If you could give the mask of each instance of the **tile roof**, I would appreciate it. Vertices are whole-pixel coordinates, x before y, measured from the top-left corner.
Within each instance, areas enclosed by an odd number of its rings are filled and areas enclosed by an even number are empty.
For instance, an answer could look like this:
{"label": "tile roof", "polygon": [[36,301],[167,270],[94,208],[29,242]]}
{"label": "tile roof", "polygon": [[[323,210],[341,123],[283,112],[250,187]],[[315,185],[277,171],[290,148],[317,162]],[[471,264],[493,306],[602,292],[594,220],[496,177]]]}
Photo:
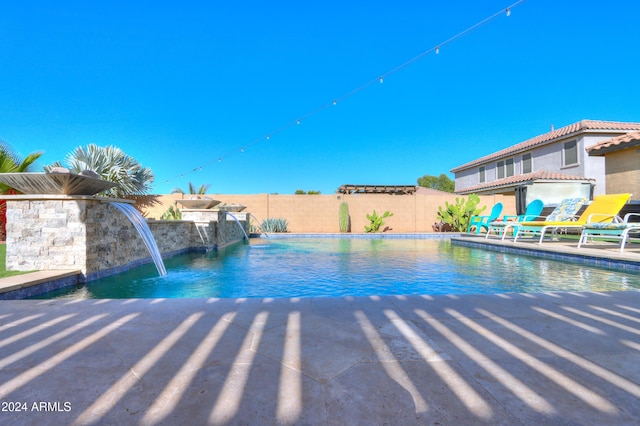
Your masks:
{"label": "tile roof", "polygon": [[570,137],[581,133],[590,132],[610,132],[615,133],[635,131],[640,130],[640,123],[626,122],[617,122],[590,120],[582,120],[582,121],[548,132],[512,146],[456,167],[450,170],[454,173],[481,164],[485,163],[520,152],[530,149],[537,146],[546,144],[558,139]]}
{"label": "tile roof", "polygon": [[536,172],[525,174],[512,176],[505,178],[472,186],[456,192],[458,194],[466,194],[493,189],[516,186],[525,182],[542,181],[595,181],[595,179],[586,178],[581,176],[569,175],[542,170],[536,171]]}
{"label": "tile roof", "polygon": [[640,131],[637,131],[609,139],[587,147],[586,150],[589,154],[594,156],[603,155],[606,153],[628,148],[640,145]]}

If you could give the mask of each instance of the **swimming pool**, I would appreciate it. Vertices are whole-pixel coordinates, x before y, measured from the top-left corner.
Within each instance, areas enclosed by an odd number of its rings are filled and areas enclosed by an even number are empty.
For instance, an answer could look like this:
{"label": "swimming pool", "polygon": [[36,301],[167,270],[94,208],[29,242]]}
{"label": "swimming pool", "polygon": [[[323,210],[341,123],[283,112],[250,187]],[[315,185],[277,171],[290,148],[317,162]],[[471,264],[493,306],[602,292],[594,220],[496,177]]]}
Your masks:
{"label": "swimming pool", "polygon": [[453,245],[447,239],[367,239],[345,238],[287,238],[283,239],[252,239],[249,245],[236,244],[220,252],[192,253],[165,260],[168,275],[160,278],[152,264],[140,266],[122,274],[90,282],[86,286],[42,294],[35,298],[167,298],[320,297],[427,294],[482,294],[520,292],[640,290],[640,278],[638,274],[589,267],[551,260]]}

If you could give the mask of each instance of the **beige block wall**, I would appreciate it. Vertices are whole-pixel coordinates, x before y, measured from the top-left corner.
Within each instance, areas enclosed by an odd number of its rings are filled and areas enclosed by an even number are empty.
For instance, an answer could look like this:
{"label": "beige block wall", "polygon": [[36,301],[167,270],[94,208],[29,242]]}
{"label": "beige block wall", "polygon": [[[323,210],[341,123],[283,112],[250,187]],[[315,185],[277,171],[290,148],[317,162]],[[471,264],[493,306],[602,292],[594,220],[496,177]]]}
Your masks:
{"label": "beige block wall", "polygon": [[640,168],[637,167],[640,165],[640,148],[636,147],[606,154],[605,161],[606,187],[606,192],[610,194],[621,193],[632,193],[631,199],[636,200],[640,200]]}
{"label": "beige block wall", "polygon": [[[389,210],[394,215],[384,220],[389,232],[398,233],[431,232],[433,224],[438,221],[437,216],[438,206],[444,206],[445,202],[454,203],[457,196],[453,194],[449,195],[426,195],[422,194],[404,195],[369,194],[347,195],[338,194],[324,195],[292,195],[252,194],[248,195],[208,194],[207,196],[228,204],[241,204],[246,206],[245,212],[250,212],[258,223],[267,218],[287,218],[290,233],[339,233],[338,215],[340,203],[344,201],[348,203],[351,220],[351,232],[356,233],[364,232],[364,227],[370,223],[365,216],[375,210],[380,215]],[[495,203],[502,202],[505,206],[503,214],[515,214],[515,200],[513,196],[494,195],[481,197],[481,204],[488,207],[482,214],[487,214]],[[146,211],[148,218],[159,218],[164,211],[177,200],[182,198],[182,194],[171,194],[158,196],[160,204]]]}

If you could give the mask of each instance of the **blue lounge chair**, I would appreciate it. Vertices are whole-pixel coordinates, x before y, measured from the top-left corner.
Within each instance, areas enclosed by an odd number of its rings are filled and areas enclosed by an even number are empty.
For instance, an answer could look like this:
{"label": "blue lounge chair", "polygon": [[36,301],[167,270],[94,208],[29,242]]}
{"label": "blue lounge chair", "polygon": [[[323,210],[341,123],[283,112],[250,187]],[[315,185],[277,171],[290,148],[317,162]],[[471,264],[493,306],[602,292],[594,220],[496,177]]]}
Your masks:
{"label": "blue lounge chair", "polygon": [[520,215],[505,215],[500,221],[494,221],[489,224],[485,238],[488,238],[492,231],[498,235],[502,235],[502,239],[504,239],[506,235],[505,230],[508,224],[511,224],[515,232],[517,232],[517,222],[530,221],[539,218],[544,206],[543,200],[537,199],[528,204],[524,214]]}
{"label": "blue lounge chair", "polygon": [[[560,203],[548,216],[539,218],[545,221],[565,221],[573,219],[582,206],[587,200],[582,197],[578,198],[571,198],[563,199]],[[514,242],[521,230],[521,223],[526,221],[523,221],[517,224],[512,222],[506,224],[503,234],[503,240],[510,229],[513,230]],[[515,231],[516,225],[518,226],[517,231]],[[529,219],[525,222],[531,222]]]}
{"label": "blue lounge chair", "polygon": [[488,224],[498,219],[503,209],[503,204],[499,202],[494,205],[492,209],[490,214],[482,216],[480,215],[475,215],[471,217],[470,223],[468,227],[467,232],[471,232],[471,228],[475,226],[475,233],[479,234],[482,228],[488,229]]}

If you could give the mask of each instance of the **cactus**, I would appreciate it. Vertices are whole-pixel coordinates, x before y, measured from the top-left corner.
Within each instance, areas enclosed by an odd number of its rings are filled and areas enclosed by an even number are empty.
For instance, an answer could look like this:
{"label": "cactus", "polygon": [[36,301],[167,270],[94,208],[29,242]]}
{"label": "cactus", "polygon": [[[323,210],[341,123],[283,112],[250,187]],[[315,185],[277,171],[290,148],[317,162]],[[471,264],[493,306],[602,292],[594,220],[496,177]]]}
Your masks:
{"label": "cactus", "polygon": [[341,233],[345,233],[349,232],[350,228],[350,223],[349,210],[348,203],[342,202],[339,209],[339,229]]}
{"label": "cactus", "polygon": [[481,209],[477,209],[476,207],[480,200],[476,194],[470,194],[468,200],[465,201],[464,197],[460,199],[456,197],[455,204],[450,204],[445,201],[445,208],[439,207],[437,215],[441,221],[452,226],[453,230],[458,232],[462,232],[466,231],[469,225],[471,217],[480,213],[487,207],[485,206]]}
{"label": "cactus", "polygon": [[382,219],[393,216],[393,214],[386,210],[383,215],[379,216],[375,210],[371,215],[367,214],[366,217],[370,221],[370,225],[365,227],[365,233],[375,233],[379,232],[381,227],[386,223]]}

